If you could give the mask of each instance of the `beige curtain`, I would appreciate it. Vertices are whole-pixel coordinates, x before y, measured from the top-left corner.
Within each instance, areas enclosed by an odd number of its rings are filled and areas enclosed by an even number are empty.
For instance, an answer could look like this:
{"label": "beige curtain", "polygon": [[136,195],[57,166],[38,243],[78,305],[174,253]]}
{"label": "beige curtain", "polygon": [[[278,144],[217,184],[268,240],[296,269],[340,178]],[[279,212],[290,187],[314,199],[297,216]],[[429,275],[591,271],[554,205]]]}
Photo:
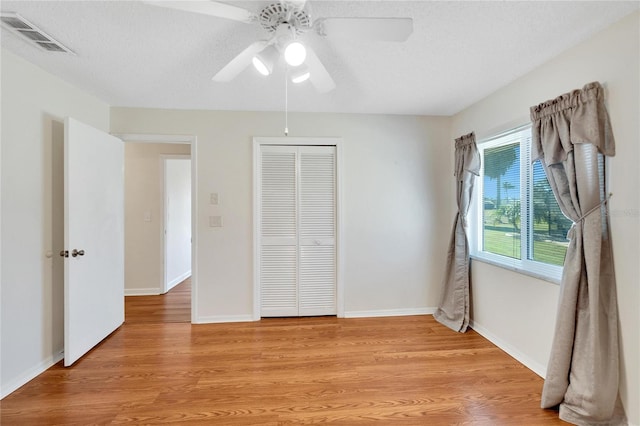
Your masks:
{"label": "beige curtain", "polygon": [[543,390],[541,404],[544,409],[559,406],[561,420],[580,425],[605,425],[626,424],[624,413],[620,407],[618,395],[618,324],[616,288],[607,211],[607,198],[599,183],[604,179],[598,169],[598,155],[613,156],[616,151],[608,114],[605,107],[603,90],[598,82],[586,84],[582,90],[577,90],[531,108],[533,127],[532,160],[540,159],[559,205],[564,214],[575,222],[569,233],[570,241],[565,260],[553,343]]}
{"label": "beige curtain", "polygon": [[455,140],[455,172],[457,187],[457,199],[458,209],[449,246],[441,299],[439,306],[434,316],[437,321],[457,332],[465,332],[469,322],[469,250],[466,232],[467,226],[466,218],[473,191],[475,178],[479,174],[480,166],[480,156],[476,145],[474,132]]}

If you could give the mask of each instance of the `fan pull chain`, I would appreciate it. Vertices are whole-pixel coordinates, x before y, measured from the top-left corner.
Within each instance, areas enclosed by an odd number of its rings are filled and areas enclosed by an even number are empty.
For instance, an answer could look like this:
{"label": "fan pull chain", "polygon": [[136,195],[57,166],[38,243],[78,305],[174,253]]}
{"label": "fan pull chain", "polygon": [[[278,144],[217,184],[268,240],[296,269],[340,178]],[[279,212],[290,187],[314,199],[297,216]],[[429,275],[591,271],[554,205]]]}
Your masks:
{"label": "fan pull chain", "polygon": [[289,67],[285,65],[285,124],[284,135],[287,136],[289,131],[288,128],[288,75]]}

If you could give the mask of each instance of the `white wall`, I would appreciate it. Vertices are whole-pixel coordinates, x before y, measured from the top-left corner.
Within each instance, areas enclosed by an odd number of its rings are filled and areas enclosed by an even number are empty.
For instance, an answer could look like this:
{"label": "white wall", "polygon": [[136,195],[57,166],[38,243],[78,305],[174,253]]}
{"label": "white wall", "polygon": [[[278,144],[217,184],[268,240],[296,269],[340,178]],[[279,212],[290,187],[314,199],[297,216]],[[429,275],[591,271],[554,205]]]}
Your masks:
{"label": "white wall", "polygon": [[[640,115],[639,59],[640,53],[640,14],[635,13],[578,46],[567,51],[558,57],[453,117],[452,137],[474,131],[481,138],[490,134],[528,121],[529,107],[582,86],[590,81],[600,81],[606,88],[606,100],[616,140],[616,155],[610,162],[610,189],[614,195],[610,202],[612,234],[616,270],[621,332],[621,374],[620,392],[631,424],[640,425],[640,378],[639,361],[640,319],[638,305],[640,301],[639,283],[640,235],[640,177],[638,165],[640,160],[640,128],[638,122]],[[554,327],[559,286],[479,262],[474,260],[472,270],[472,317],[475,327],[515,354],[535,369],[546,369]]]}
{"label": "white wall", "polygon": [[[289,114],[290,136],[334,136],[343,138],[344,167],[343,208],[345,236],[344,258],[345,310],[347,315],[425,312],[437,305],[448,239],[453,218],[450,203],[452,196],[449,182],[450,164],[442,158],[448,158],[451,144],[448,118],[346,114]],[[189,111],[111,108],[112,132],[117,133],[191,134],[197,135],[196,165],[199,206],[196,215],[199,227],[197,268],[193,273],[197,287],[196,321],[251,320],[253,310],[253,250],[252,137],[257,136],[282,136],[284,118],[282,113]],[[224,227],[209,228],[209,215],[222,215]],[[208,204],[209,195],[212,191],[218,193],[221,201],[217,206]]]}
{"label": "white wall", "polygon": [[51,365],[53,361],[59,359],[63,346],[63,305],[59,280],[54,281],[52,270],[55,257],[46,257],[47,252],[56,253],[63,247],[53,247],[53,181],[53,133],[65,116],[72,116],[104,131],[109,130],[109,105],[77,89],[3,49],[1,55],[1,81],[2,85],[1,136],[1,236],[1,350],[0,393],[4,396]]}
{"label": "white wall", "polygon": [[[125,295],[158,294],[163,293],[163,255],[162,234],[164,209],[163,200],[163,182],[162,155],[184,154],[189,155],[191,148],[189,144],[149,143],[126,142],[125,147]],[[148,221],[144,218],[149,214]]]}
{"label": "white wall", "polygon": [[191,159],[165,159],[165,196],[166,258],[166,277],[167,291],[191,275]]}

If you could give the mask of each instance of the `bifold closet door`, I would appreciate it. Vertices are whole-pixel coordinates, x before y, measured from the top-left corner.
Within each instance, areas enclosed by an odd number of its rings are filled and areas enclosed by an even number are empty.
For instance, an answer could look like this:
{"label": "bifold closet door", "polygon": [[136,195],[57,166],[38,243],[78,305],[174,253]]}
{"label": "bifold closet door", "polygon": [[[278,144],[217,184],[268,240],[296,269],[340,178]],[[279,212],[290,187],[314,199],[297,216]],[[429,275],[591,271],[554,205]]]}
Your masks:
{"label": "bifold closet door", "polygon": [[335,146],[262,146],[260,160],[260,266],[261,316],[303,316],[336,314],[336,191]]}
{"label": "bifold closet door", "polygon": [[325,315],[336,315],[336,192],[335,147],[314,147],[299,147],[299,278],[298,287],[300,316]]}
{"label": "bifold closet door", "polygon": [[273,146],[263,146],[261,150],[261,171],[260,200],[261,207],[260,222],[260,277],[261,299],[261,316],[298,316],[297,285],[297,184],[296,179],[297,151],[289,147]]}

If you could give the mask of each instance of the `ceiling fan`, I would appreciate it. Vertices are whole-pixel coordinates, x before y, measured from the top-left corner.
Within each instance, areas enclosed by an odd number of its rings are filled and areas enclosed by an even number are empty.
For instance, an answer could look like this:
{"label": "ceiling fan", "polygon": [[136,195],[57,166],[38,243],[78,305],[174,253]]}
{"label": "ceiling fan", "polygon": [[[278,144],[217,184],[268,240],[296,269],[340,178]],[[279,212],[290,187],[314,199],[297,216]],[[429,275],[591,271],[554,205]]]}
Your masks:
{"label": "ceiling fan", "polygon": [[268,38],[252,43],[213,76],[213,80],[219,82],[229,82],[251,64],[264,76],[272,73],[274,64],[283,53],[286,63],[292,68],[291,79],[295,84],[308,79],[319,92],[327,92],[335,88],[335,83],[328,71],[313,50],[301,41],[307,32],[314,32],[323,37],[350,38],[378,41],[388,41],[401,42],[406,40],[413,31],[413,22],[411,18],[392,18],[338,17],[311,19],[306,0],[277,0],[255,13],[240,7],[216,1],[199,0],[201,1],[145,1],[147,4],[223,18],[249,24],[259,25],[267,32]]}

